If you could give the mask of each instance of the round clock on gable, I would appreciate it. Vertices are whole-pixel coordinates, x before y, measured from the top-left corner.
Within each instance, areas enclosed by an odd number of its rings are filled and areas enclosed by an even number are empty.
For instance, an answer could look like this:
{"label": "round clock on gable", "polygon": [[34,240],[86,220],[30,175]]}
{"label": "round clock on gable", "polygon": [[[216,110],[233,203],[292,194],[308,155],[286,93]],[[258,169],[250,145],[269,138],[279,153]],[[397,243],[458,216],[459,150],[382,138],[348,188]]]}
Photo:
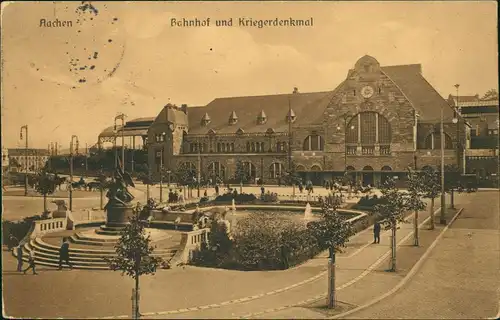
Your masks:
{"label": "round clock on gable", "polygon": [[361,95],[365,98],[370,98],[374,93],[374,89],[370,86],[366,86],[361,89]]}
{"label": "round clock on gable", "polygon": [[174,123],[170,123],[169,125],[169,129],[173,132],[175,129],[175,124]]}

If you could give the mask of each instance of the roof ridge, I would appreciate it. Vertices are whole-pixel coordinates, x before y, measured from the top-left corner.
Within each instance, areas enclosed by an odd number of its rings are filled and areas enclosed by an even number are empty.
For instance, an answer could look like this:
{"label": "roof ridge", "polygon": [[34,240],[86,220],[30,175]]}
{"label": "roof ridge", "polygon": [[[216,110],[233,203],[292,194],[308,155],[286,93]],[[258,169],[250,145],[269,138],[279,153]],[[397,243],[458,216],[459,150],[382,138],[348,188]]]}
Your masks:
{"label": "roof ridge", "polygon": [[388,68],[397,67],[414,66],[420,66],[423,64],[419,63],[414,63],[410,64],[406,64],[398,65],[380,66],[380,68]]}
{"label": "roof ridge", "polygon": [[289,93],[275,94],[255,95],[242,96],[238,96],[218,97],[216,98],[211,101],[212,102],[216,100],[227,99],[246,98],[268,97],[272,96],[272,97],[293,95],[300,95],[315,94],[328,93],[332,91],[333,90],[324,90],[326,91],[306,92]]}

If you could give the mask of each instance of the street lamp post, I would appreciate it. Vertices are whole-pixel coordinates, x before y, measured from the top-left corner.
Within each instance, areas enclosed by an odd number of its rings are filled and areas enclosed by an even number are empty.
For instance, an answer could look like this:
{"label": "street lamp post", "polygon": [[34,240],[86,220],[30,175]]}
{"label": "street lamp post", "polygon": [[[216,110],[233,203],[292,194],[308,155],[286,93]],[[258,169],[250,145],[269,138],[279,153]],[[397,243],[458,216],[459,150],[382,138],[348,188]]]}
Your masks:
{"label": "street lamp post", "polygon": [[[347,130],[348,132],[347,127],[348,120],[352,119],[352,115],[351,114],[347,112],[342,115],[342,117],[344,120],[344,175],[347,175]],[[340,125],[337,126],[337,131],[340,131],[341,129]],[[354,125],[351,125],[350,129],[352,130],[355,128]]]}
{"label": "street lamp post", "polygon": [[[293,94],[288,96],[288,104],[289,108],[288,113],[288,125],[289,123],[288,130],[288,161],[289,169],[288,167],[289,175],[292,175],[293,171],[292,165],[292,145],[293,141],[292,130],[292,117],[291,98],[292,98],[294,94],[298,94],[298,89],[294,88]],[[295,180],[294,182],[295,177],[290,176],[292,185],[292,197],[295,198]]]}
{"label": "street lamp post", "polygon": [[197,179],[197,195],[199,199],[200,197],[200,191],[201,173],[201,149],[202,143],[199,143],[198,148],[198,162]]}
{"label": "street lamp post", "polygon": [[[115,117],[114,121],[114,125],[115,131],[114,129],[115,135],[115,148],[116,148],[116,121],[119,120],[123,121],[122,122],[121,132],[122,142],[122,152],[121,167],[122,171],[125,171],[125,152],[124,135],[125,119],[126,115],[123,113],[121,113]],[[115,150],[115,157],[117,157],[117,149],[116,149]]]}
{"label": "street lamp post", "polygon": [[[461,147],[460,138],[459,140],[460,134],[459,123],[458,118],[460,110],[459,101],[459,90],[460,84],[455,84],[456,92],[456,106],[455,111],[456,117],[452,120],[455,120],[452,122],[456,123],[456,139],[457,143],[456,142],[457,156],[457,168],[460,168],[460,157]],[[456,118],[456,122],[455,121]]]}
{"label": "street lamp post", "polygon": [[69,210],[72,211],[72,206],[73,200],[72,193],[73,173],[73,140],[76,139],[76,144],[78,147],[78,138],[76,135],[72,135],[70,143],[70,175],[69,194]]}
{"label": "street lamp post", "polygon": [[25,132],[25,136],[26,134],[25,141],[25,196],[28,196],[28,125],[25,125],[21,127],[20,134],[20,138],[23,139],[23,134],[22,136],[23,130],[24,128]]}
{"label": "street lamp post", "polygon": [[[163,160],[164,146],[162,146],[160,157],[160,173],[160,203],[163,202]],[[161,140],[164,142],[166,134],[167,133],[163,132],[161,134],[163,138]]]}
{"label": "street lamp post", "polygon": [[86,142],[86,146],[85,161],[85,165],[86,175],[88,178],[88,145]]}
{"label": "street lamp post", "polygon": [[441,203],[440,224],[446,225],[446,221],[445,214],[446,216],[445,197],[445,184],[444,186],[445,178],[444,176],[445,174],[444,166],[445,168],[444,157],[445,138],[444,131],[444,107],[442,104],[441,109],[440,129],[441,157]]}

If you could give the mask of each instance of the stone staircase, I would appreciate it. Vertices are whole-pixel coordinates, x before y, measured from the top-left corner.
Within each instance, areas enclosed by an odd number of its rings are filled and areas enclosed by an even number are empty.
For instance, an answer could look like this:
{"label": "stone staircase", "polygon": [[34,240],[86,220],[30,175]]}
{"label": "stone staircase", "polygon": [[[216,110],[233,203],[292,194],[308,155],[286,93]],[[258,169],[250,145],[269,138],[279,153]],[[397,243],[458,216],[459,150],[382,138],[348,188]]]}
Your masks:
{"label": "stone staircase", "polygon": [[[116,252],[111,247],[103,249],[90,249],[70,248],[70,261],[75,269],[105,270],[109,270],[109,267],[104,258],[109,257],[107,258],[116,257]],[[35,261],[36,265],[41,265],[59,268],[59,247],[45,242],[39,237],[37,237],[24,245],[23,250],[23,260],[28,262],[28,257],[29,251],[34,251],[35,255]],[[162,257],[164,261],[169,262],[174,256],[178,250],[178,246],[174,247],[162,249],[155,249],[153,256],[158,256]],[[17,256],[16,250],[13,251],[14,256]],[[69,268],[67,265],[63,264],[63,268]]]}

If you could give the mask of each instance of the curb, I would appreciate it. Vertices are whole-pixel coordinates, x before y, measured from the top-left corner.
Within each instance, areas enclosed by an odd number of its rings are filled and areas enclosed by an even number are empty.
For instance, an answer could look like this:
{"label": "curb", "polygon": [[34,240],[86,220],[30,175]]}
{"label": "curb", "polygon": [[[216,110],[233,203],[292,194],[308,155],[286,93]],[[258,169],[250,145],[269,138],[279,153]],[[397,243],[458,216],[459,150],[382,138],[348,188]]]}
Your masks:
{"label": "curb", "polygon": [[392,289],[383,295],[370,301],[368,303],[346,312],[337,315],[326,319],[336,319],[343,318],[347,316],[365,309],[379,302],[393,294],[406,284],[416,273],[427,259],[430,254],[439,241],[444,235],[444,234],[454,222],[462,212],[464,208],[461,208],[444,228],[417,262],[406,276]]}

